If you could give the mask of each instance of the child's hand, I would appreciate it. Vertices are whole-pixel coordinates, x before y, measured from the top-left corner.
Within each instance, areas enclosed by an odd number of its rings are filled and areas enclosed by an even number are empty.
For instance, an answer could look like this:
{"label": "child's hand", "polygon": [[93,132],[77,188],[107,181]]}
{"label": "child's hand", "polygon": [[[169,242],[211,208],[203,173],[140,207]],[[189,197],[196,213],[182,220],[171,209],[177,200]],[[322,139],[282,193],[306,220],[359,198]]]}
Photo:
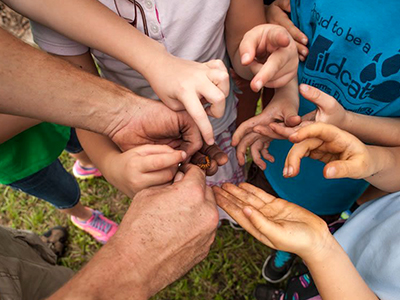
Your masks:
{"label": "child's hand", "polygon": [[[214,144],[214,139],[213,130],[210,122],[208,116],[219,118],[223,116],[225,109],[225,100],[229,93],[229,76],[226,68],[224,64],[221,60],[212,60],[206,63],[202,63],[181,59],[168,54],[157,62],[148,79],[150,84],[160,99],[171,109],[177,111],[186,109],[199,128],[206,143],[210,145]],[[208,108],[204,109],[202,102],[211,104]]]}
{"label": "child's hand", "polygon": [[289,18],[288,13],[290,13],[290,0],[276,0],[270,5],[265,7],[265,13],[266,19],[268,24],[273,24],[280,25],[287,29],[296,43],[300,60],[303,62],[308,54],[308,47],[307,49],[308,40],[307,36],[298,29]]}
{"label": "child's hand", "polygon": [[187,155],[184,151],[175,150],[168,146],[164,145],[143,145],[129,150],[125,152],[116,154],[111,157],[104,158],[109,160],[102,172],[107,180],[130,198],[143,189],[153,186],[163,185],[172,181],[178,169],[178,164],[182,162],[186,159]]}
{"label": "child's hand", "polygon": [[299,130],[288,138],[295,144],[289,152],[286,159],[283,174],[284,177],[293,177],[299,174],[300,168],[300,162],[303,157],[309,157],[313,159],[320,160],[326,164],[323,171],[324,177],[328,179],[349,177],[348,178],[360,179],[368,177],[374,174],[378,171],[373,158],[367,146],[351,134],[331,125],[320,123],[314,123]]}
{"label": "child's hand", "polygon": [[[338,101],[334,98],[314,87],[303,84],[301,84],[299,90],[303,97],[317,106],[317,109],[307,114],[302,117],[302,122],[298,127],[304,127],[315,122],[321,122],[334,125],[340,128],[347,123],[348,113]],[[288,127],[281,123],[271,123],[269,128],[255,127],[253,131],[263,134],[268,133],[271,128],[275,133],[287,138],[297,130],[300,128],[296,127]]]}
{"label": "child's hand", "polygon": [[[213,176],[218,171],[218,167],[226,164],[229,158],[225,152],[223,152],[217,144],[211,146],[204,144],[202,148],[196,153],[195,153],[191,159],[191,163],[198,166],[202,165],[204,170],[207,176]],[[208,157],[208,159],[205,158]]]}
{"label": "child's hand", "polygon": [[246,183],[241,183],[238,188],[232,184],[224,184],[221,188],[217,187],[213,187],[217,202],[217,204],[239,223],[243,228],[264,244],[272,248],[295,253],[303,258],[311,257],[326,247],[328,241],[332,237],[325,222],[317,216],[303,208],[299,206],[268,194],[262,190]]}
{"label": "child's hand", "polygon": [[251,82],[251,88],[257,93],[263,86],[273,88],[282,87],[292,80],[297,75],[298,59],[296,44],[286,29],[278,25],[264,24],[255,27],[245,34],[240,44],[239,49],[242,64],[250,67],[252,73],[255,75]]}
{"label": "child's hand", "polygon": [[[232,145],[237,147],[237,157],[240,165],[245,165],[245,154],[248,146],[250,147],[254,162],[263,170],[267,167],[265,163],[261,158],[261,154],[268,161],[273,162],[274,158],[268,153],[268,147],[270,142],[274,139],[281,139],[286,138],[274,132],[269,126],[269,124],[278,120],[289,126],[297,126],[301,120],[298,114],[298,101],[287,101],[286,95],[279,94],[277,93],[265,109],[259,115],[249,119],[241,124],[234,134],[232,140]],[[255,128],[262,128],[262,132],[255,132]]]}

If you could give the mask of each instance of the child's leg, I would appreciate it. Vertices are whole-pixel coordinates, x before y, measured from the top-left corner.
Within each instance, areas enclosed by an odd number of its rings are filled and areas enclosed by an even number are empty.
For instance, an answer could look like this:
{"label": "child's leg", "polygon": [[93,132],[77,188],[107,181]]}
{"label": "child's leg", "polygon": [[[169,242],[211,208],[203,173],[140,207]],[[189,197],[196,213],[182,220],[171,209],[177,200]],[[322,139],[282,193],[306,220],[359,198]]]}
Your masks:
{"label": "child's leg", "polygon": [[74,128],[71,128],[71,133],[70,138],[65,149],[72,157],[76,159],[75,163],[73,167],[73,173],[75,177],[82,179],[89,179],[94,177],[98,177],[102,176],[101,172],[98,170],[84,151],[79,141]]}
{"label": "child's leg", "polygon": [[97,240],[104,243],[114,234],[117,229],[117,224],[105,218],[101,213],[90,209],[81,205],[80,200],[80,188],[74,177],[66,171],[60,162],[57,160],[50,165],[46,167],[34,174],[11,184],[10,186],[31,195],[42,199],[52,204],[62,212],[67,213],[71,215],[71,221],[77,226],[90,234]]}

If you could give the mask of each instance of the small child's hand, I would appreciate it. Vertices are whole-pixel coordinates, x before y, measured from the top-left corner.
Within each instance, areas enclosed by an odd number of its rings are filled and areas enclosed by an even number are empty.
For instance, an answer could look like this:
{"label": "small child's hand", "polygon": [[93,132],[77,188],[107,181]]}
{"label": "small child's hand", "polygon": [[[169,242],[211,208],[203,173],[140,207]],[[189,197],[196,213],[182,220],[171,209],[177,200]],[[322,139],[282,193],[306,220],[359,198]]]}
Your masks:
{"label": "small child's hand", "polygon": [[288,13],[290,13],[290,0],[276,0],[270,5],[265,7],[265,13],[266,19],[268,24],[273,24],[280,25],[287,29],[290,34],[295,41],[298,51],[300,61],[305,61],[305,59],[308,54],[307,43],[308,45],[308,40],[307,36],[298,29],[289,18]]}
{"label": "small child's hand", "polygon": [[311,257],[327,246],[327,243],[332,236],[329,231],[326,223],[317,216],[305,209],[297,205],[275,197],[258,188],[246,183],[242,183],[238,187],[232,184],[224,184],[221,188],[217,187],[213,187],[217,202],[217,204],[239,223],[243,228],[264,244],[272,248],[295,253],[303,258]]}
{"label": "small child's hand", "polygon": [[320,160],[326,164],[323,171],[324,177],[328,179],[339,178],[348,178],[359,179],[369,177],[378,171],[376,168],[374,161],[367,146],[351,134],[331,125],[320,123],[315,123],[300,129],[289,137],[290,142],[295,143],[287,156],[283,173],[283,177],[295,177],[300,171],[300,162],[303,157],[309,157],[313,159]]}
{"label": "small child's hand", "polygon": [[[303,84],[301,84],[299,90],[303,97],[317,106],[315,110],[303,116],[302,117],[302,123],[296,127],[289,127],[282,123],[271,123],[269,129],[272,129],[275,133],[287,138],[301,127],[304,127],[315,122],[321,122],[334,125],[340,128],[346,124],[348,117],[348,113],[336,99],[314,87]],[[267,132],[265,128],[255,127],[253,131],[263,134]]]}
{"label": "small child's hand", "polygon": [[[148,79],[150,84],[160,99],[171,109],[177,111],[186,109],[199,128],[206,143],[210,145],[214,144],[214,139],[213,130],[210,122],[208,116],[219,118],[224,115],[225,107],[225,100],[229,93],[229,76],[226,68],[224,64],[221,60],[214,60],[204,63],[200,63],[179,58],[169,55],[165,55],[167,56],[160,60]],[[211,104],[208,108],[204,109],[202,102]]]}
{"label": "small child's hand", "polygon": [[255,75],[251,82],[251,88],[257,93],[263,86],[271,88],[275,88],[282,87],[292,80],[297,75],[298,61],[298,56],[295,42],[286,29],[278,25],[264,24],[255,27],[244,35],[239,47],[241,62],[244,66],[249,66],[252,73]]}
{"label": "small child's hand", "polygon": [[[267,167],[265,163],[261,158],[261,154],[268,161],[273,162],[274,159],[268,152],[269,143],[274,139],[281,139],[286,138],[274,132],[268,125],[278,120],[289,126],[297,126],[301,120],[297,114],[298,112],[298,103],[291,101],[289,101],[283,96],[276,94],[269,104],[262,112],[262,113],[242,123],[233,135],[232,141],[232,145],[237,147],[237,157],[240,165],[245,165],[245,154],[248,146],[250,147],[254,162],[263,170]],[[256,131],[257,128],[261,130]]]}
{"label": "small child's hand", "polygon": [[111,158],[107,158],[109,161],[104,171],[102,169],[103,174],[107,180],[121,191],[131,198],[137,193],[143,189],[153,186],[163,185],[172,181],[178,169],[178,165],[186,159],[187,155],[184,151],[175,150],[168,146],[164,145],[143,145],[115,155]]}

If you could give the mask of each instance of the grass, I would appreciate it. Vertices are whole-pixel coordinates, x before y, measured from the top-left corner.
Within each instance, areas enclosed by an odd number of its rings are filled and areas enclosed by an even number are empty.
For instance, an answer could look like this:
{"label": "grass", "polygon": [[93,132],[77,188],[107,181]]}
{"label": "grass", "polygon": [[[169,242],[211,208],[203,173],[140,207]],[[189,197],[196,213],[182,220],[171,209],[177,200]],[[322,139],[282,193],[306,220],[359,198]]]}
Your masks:
{"label": "grass", "polygon": [[[229,225],[224,223],[218,231],[215,242],[208,257],[185,276],[156,295],[153,299],[253,299],[252,293],[256,285],[264,282],[261,278],[261,267],[270,250],[244,231],[235,231]],[[59,260],[60,264],[77,271],[82,268],[99,249],[101,245],[94,241],[90,236],[73,226],[66,216],[59,212],[46,202],[4,186],[0,186],[0,196],[2,204],[0,218],[0,224],[15,228],[31,230],[37,233],[42,233],[52,226],[59,225],[67,226],[70,234],[68,246],[65,256]],[[102,178],[79,182],[82,193],[81,200],[83,204],[102,211],[106,216],[118,222],[122,220],[124,213],[128,208],[131,200],[116,190]],[[61,160],[66,168],[71,171],[73,162],[66,153],[62,153]]]}

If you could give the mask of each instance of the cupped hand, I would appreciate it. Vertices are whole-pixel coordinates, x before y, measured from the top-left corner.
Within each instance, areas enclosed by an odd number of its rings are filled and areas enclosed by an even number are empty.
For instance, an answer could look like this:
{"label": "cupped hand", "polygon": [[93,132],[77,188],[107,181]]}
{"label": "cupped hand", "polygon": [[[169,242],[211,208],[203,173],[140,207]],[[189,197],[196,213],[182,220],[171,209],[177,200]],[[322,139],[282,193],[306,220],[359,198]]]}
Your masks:
{"label": "cupped hand", "polygon": [[[151,86],[159,98],[170,108],[175,111],[186,110],[193,119],[199,128],[202,135],[207,144],[212,145],[214,142],[214,136],[212,127],[210,122],[208,116],[219,118],[224,115],[225,107],[225,100],[229,93],[229,76],[226,68],[224,64],[221,60],[214,60],[204,63],[200,63],[175,57],[171,55],[165,55],[158,63],[154,71],[149,73],[148,79]],[[202,102],[208,103],[211,105],[205,109]]]}
{"label": "cupped hand", "polygon": [[313,159],[320,160],[326,164],[323,171],[324,177],[329,179],[338,178],[348,178],[359,179],[368,177],[377,172],[376,166],[368,148],[357,138],[351,134],[340,129],[332,125],[321,123],[315,123],[300,129],[289,137],[290,141],[295,143],[289,152],[286,159],[283,174],[286,177],[295,177],[300,171],[300,162],[303,157],[309,157]]}
{"label": "cupped hand", "polygon": [[265,7],[265,13],[266,19],[268,24],[274,24],[283,26],[290,34],[294,40],[296,44],[300,60],[304,61],[308,54],[308,47],[307,49],[308,40],[307,36],[298,29],[289,18],[288,13],[292,12],[291,11],[290,6],[290,0],[276,0],[270,5]]}
{"label": "cupped hand", "polygon": [[204,144],[202,148],[191,157],[191,163],[197,165],[201,164],[203,165],[207,164],[206,156],[208,157],[210,165],[204,170],[207,176],[212,176],[218,171],[218,167],[225,165],[228,161],[228,157],[226,153],[221,150],[219,146],[215,144],[211,146]]}
{"label": "cupped hand", "polygon": [[184,151],[175,150],[166,145],[142,145],[113,156],[112,158],[106,158],[108,166],[103,174],[108,181],[126,195],[131,198],[140,191],[146,188],[163,185],[172,182],[178,170],[178,165],[186,159],[187,155]]}
{"label": "cupped hand", "polygon": [[271,195],[258,188],[246,183],[242,183],[238,187],[232,184],[224,184],[221,188],[217,187],[213,187],[218,205],[222,208],[246,230],[264,244],[272,248],[297,254],[303,258],[309,257],[320,251],[325,247],[325,243],[331,234],[330,234],[326,223],[319,217],[299,206]]}
{"label": "cupped hand", "polygon": [[296,44],[286,29],[278,25],[264,24],[255,27],[245,34],[240,44],[239,49],[242,64],[250,67],[251,72],[255,75],[251,82],[251,88],[257,93],[263,86],[271,88],[276,88],[284,86],[289,82],[297,75],[298,59]]}
{"label": "cupped hand", "polygon": [[188,113],[184,111],[176,112],[170,109],[160,102],[143,98],[140,98],[140,101],[137,101],[135,106],[126,108],[127,114],[131,117],[127,117],[123,124],[119,127],[118,131],[114,132],[109,135],[113,142],[117,144],[122,151],[125,151],[140,145],[151,144],[166,144],[175,149],[182,150],[189,156],[193,155],[196,152],[203,146],[203,141],[199,130],[195,123]]}

